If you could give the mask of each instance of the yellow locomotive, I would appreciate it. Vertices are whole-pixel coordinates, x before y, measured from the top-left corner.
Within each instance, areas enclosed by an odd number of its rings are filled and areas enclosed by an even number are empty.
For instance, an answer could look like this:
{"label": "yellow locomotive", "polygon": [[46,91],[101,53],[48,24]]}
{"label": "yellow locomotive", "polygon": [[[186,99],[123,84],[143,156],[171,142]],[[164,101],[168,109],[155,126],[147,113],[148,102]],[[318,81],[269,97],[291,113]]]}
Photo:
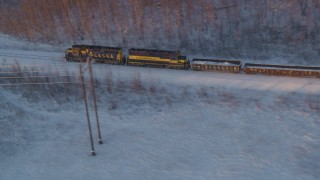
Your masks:
{"label": "yellow locomotive", "polygon": [[129,65],[146,66],[150,66],[161,67],[179,69],[187,69],[189,66],[189,62],[186,57],[187,56],[181,56],[179,51],[169,51],[159,50],[139,49],[130,49],[129,51],[129,55],[127,60],[127,64]]}
{"label": "yellow locomotive", "polygon": [[83,62],[85,62],[87,58],[87,50],[88,46],[84,45],[73,45],[72,48],[68,48],[65,53],[65,57],[66,61]]}
{"label": "yellow locomotive", "polygon": [[66,61],[85,62],[89,60],[93,63],[97,63],[116,64],[123,64],[124,62],[123,55],[123,51],[121,48],[113,47],[100,46],[80,45],[73,45],[72,48],[67,49],[65,53],[65,57]]}

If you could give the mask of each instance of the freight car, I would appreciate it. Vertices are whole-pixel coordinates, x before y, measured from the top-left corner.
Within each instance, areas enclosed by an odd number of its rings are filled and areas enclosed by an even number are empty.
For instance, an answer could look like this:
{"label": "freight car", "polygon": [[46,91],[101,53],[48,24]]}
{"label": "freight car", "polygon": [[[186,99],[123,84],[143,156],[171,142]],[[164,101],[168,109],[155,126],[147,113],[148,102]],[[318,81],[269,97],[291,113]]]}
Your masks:
{"label": "freight car", "polygon": [[127,65],[145,66],[162,67],[166,68],[183,69],[187,69],[189,65],[189,61],[187,60],[186,56],[181,56],[179,51],[168,51],[160,50],[140,49],[130,49],[129,51],[129,55],[127,61]]}
{"label": "freight car", "polygon": [[117,64],[124,64],[123,51],[121,48],[115,47],[98,46],[78,45],[73,45],[72,48],[67,49],[66,53],[65,54],[65,59],[68,61],[84,62],[88,60],[88,58],[91,62],[96,63]]}
{"label": "freight car", "polygon": [[240,73],[241,67],[241,61],[239,60],[225,60],[207,59],[193,59],[190,64],[192,70],[203,71],[222,71],[234,73]]}
{"label": "freight car", "polygon": [[285,65],[264,64],[263,64],[247,63],[244,66],[243,71],[247,74],[260,74],[271,75],[284,76],[303,77],[320,77],[320,67],[303,66]]}

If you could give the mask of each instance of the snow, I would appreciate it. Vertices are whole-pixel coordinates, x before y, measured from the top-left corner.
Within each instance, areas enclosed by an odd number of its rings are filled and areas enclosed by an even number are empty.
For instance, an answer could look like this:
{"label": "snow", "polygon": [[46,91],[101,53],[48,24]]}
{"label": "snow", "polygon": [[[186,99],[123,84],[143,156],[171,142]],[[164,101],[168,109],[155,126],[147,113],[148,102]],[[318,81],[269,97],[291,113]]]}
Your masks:
{"label": "snow", "polygon": [[[165,179],[320,179],[320,172],[320,120],[320,83],[318,78],[301,78],[191,71],[137,67],[108,65],[92,65],[98,82],[96,90],[103,144],[99,146],[93,108],[90,104],[90,113],[97,156],[90,156],[90,146],[84,106],[81,97],[81,88],[76,86],[71,93],[52,88],[45,92],[40,92],[25,85],[17,89],[10,89],[10,87],[0,87],[0,180],[19,179]],[[7,63],[18,61],[23,66],[37,65],[42,66],[61,67],[78,74],[78,63],[68,63],[63,60],[64,52],[28,51],[21,50],[23,43],[15,42],[19,45],[17,49],[0,49],[0,59],[6,59]],[[108,78],[111,78],[111,91],[108,93]],[[8,54],[18,54],[23,57],[8,57]],[[134,85],[140,82],[141,86]],[[56,93],[51,94],[49,90]]]}

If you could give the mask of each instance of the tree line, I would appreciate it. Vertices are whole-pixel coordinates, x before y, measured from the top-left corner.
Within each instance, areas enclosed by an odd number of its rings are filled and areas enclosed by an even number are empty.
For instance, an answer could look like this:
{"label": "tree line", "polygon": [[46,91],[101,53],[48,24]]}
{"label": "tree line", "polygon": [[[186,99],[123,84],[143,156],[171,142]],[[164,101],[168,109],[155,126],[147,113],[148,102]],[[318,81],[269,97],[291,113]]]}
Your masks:
{"label": "tree line", "polygon": [[52,1],[42,0],[16,0],[9,2],[0,0],[0,32],[36,41],[55,43],[75,43],[85,41],[89,41],[96,44],[104,44],[126,47],[145,47],[160,48],[165,46],[171,48],[192,50],[207,49],[214,51],[232,50],[236,47],[255,48],[261,43],[292,43],[311,42],[319,39],[320,17],[320,0],[314,0],[196,0],[110,0],[106,1],[94,0],[56,0]]}

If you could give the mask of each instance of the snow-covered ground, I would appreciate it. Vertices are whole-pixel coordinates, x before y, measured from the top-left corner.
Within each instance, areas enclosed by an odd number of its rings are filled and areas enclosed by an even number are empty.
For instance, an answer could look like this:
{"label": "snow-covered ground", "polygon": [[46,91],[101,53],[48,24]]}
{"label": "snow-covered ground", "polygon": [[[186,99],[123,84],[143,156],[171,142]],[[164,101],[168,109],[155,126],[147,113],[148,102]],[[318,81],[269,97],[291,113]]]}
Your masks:
{"label": "snow-covered ground", "polygon": [[[90,146],[84,105],[82,101],[80,85],[69,85],[63,89],[54,85],[46,87],[47,91],[40,91],[37,86],[21,85],[16,88],[9,86],[0,87],[0,180],[15,179],[169,179],[320,179],[320,80],[315,78],[299,78],[204,72],[122,66],[108,65],[94,65],[93,67],[97,81],[96,89],[103,144],[97,144],[97,134],[93,108],[90,94],[90,114],[94,135],[96,156],[90,156]],[[63,52],[46,52],[0,49],[0,58],[10,63],[17,60],[21,66],[51,67],[62,67],[68,71],[78,73],[78,63],[66,63],[63,59]],[[25,57],[8,57],[8,54],[14,54]]]}

